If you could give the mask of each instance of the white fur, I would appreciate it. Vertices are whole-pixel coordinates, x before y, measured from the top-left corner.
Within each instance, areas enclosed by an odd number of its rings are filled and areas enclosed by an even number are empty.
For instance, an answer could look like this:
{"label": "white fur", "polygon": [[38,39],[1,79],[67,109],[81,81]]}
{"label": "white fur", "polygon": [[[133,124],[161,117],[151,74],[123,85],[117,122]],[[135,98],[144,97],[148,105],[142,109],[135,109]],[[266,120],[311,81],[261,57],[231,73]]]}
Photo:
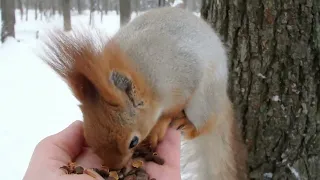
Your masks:
{"label": "white fur", "polygon": [[[216,122],[214,131],[211,134],[194,139],[194,140],[182,143],[181,169],[183,173],[192,172],[189,177],[186,173],[183,179],[194,180],[236,180],[227,175],[229,171],[234,169],[234,161],[232,155],[232,150],[230,144],[231,128],[231,122],[222,114],[226,114],[229,101],[227,94],[227,85],[228,77],[227,58],[225,50],[219,38],[209,25],[205,22],[191,13],[179,8],[161,8],[154,9],[141,15],[122,28],[115,34],[114,39],[120,46],[138,66],[136,70],[140,72],[146,77],[147,81],[161,98],[161,104],[164,108],[163,111],[175,106],[191,97],[185,108],[186,115],[191,122],[198,128],[206,124],[208,120],[216,115]],[[175,94],[175,89],[181,89],[180,95]]]}

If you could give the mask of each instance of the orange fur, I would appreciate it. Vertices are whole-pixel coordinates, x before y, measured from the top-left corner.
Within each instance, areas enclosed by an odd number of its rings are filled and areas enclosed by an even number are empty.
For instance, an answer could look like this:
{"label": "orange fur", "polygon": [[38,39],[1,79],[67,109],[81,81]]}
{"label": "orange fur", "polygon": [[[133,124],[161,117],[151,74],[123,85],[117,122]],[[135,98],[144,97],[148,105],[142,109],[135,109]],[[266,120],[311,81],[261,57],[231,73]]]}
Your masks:
{"label": "orange fur", "polygon": [[149,134],[145,141],[147,141],[144,143],[150,144],[151,148],[156,148],[156,147],[163,139],[168,128],[170,123],[171,123],[172,119],[173,118],[160,118],[155,125]]}
{"label": "orange fur", "polygon": [[[71,36],[66,34],[62,31],[57,30],[49,36],[50,41],[46,43],[47,47],[46,55],[43,59],[56,73],[60,75],[63,79],[70,87],[75,96],[81,103],[80,108],[84,118],[84,135],[87,143],[103,161],[105,166],[112,168],[122,168],[129,160],[134,150],[129,148],[131,138],[135,135],[139,137],[141,141],[147,137],[155,122],[145,120],[154,118],[158,104],[152,100],[156,99],[153,93],[148,87],[142,75],[138,73],[131,60],[121,50],[116,43],[111,40],[107,43],[102,40],[101,35],[98,42],[87,34],[76,33],[76,36]],[[114,71],[121,73],[131,80],[133,87],[133,100],[143,100],[144,104],[138,107],[132,105],[131,100],[127,93],[117,88],[110,79],[110,75]],[[104,48],[100,49],[95,46],[96,43],[102,43]]]}
{"label": "orange fur", "polygon": [[184,113],[185,112],[180,112],[180,114],[176,116],[176,118],[172,120],[171,126],[182,131],[185,139],[190,140],[195,138],[199,136],[213,131],[214,125],[216,121],[216,120],[214,117],[210,119],[199,129],[196,128],[193,124],[186,116]]}
{"label": "orange fur", "polygon": [[[80,101],[84,99],[84,88],[86,83],[91,82],[97,89],[102,97],[112,105],[116,105],[123,106],[124,104],[123,96],[111,83],[108,79],[112,71],[116,70],[124,74],[133,81],[138,95],[146,99],[150,99],[152,95],[151,91],[146,84],[142,75],[137,72],[135,67],[128,57],[121,50],[116,43],[111,40],[100,50],[97,49],[94,44],[95,40],[84,34],[78,33],[76,38],[64,33],[63,31],[56,30],[55,32],[49,35],[50,41],[46,43],[48,49],[47,53],[48,57],[43,58],[50,67],[63,78],[71,87],[74,92],[76,97],[78,97]],[[102,38],[97,40],[103,42]]]}

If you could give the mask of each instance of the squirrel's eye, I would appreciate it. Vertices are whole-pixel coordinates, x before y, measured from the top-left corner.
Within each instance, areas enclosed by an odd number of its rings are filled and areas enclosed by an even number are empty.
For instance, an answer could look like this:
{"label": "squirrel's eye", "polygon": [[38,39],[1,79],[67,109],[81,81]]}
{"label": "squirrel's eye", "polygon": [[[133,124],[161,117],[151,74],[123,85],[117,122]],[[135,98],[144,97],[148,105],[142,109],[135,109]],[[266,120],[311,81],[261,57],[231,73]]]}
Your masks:
{"label": "squirrel's eye", "polygon": [[130,143],[129,147],[130,149],[136,146],[139,142],[139,138],[136,136],[134,136]]}

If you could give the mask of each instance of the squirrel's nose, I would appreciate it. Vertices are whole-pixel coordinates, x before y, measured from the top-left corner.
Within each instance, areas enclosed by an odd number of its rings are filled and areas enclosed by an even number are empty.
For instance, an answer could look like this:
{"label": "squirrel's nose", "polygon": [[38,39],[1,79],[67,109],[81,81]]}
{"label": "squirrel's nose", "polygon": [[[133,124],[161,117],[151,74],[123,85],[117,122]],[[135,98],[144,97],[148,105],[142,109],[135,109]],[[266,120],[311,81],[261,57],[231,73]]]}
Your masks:
{"label": "squirrel's nose", "polygon": [[117,170],[121,170],[122,168],[126,167],[130,159],[130,155],[126,155],[128,156],[121,156],[115,157],[115,156],[111,158],[111,157],[105,160],[104,162],[104,166],[109,167],[109,169]]}

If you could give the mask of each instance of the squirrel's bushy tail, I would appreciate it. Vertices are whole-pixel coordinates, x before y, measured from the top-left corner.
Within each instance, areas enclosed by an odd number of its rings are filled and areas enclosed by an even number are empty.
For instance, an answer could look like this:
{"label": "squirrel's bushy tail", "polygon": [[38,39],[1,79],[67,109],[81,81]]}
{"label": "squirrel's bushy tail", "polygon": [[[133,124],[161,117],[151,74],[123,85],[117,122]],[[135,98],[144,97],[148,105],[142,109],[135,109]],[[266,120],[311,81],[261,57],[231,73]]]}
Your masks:
{"label": "squirrel's bushy tail", "polygon": [[216,117],[216,123],[212,131],[208,134],[204,134],[192,140],[187,140],[182,142],[181,155],[181,171],[183,175],[182,180],[243,180],[247,179],[247,170],[246,166],[247,152],[242,140],[241,135],[233,116],[233,112],[230,101],[228,101],[223,109],[225,110]]}

